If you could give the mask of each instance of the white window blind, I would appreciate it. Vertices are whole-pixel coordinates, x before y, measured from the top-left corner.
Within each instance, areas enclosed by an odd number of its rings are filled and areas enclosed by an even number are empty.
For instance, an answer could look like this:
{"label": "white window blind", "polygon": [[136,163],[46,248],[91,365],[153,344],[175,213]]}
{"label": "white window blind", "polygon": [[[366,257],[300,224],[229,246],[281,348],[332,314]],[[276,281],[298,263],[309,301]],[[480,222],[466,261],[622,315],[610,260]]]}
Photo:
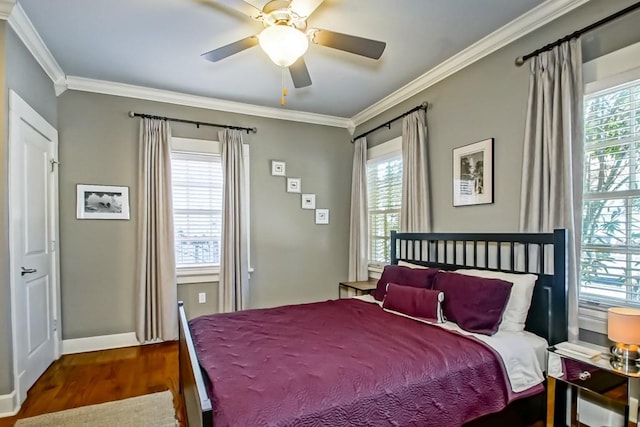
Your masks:
{"label": "white window blind", "polygon": [[585,117],[585,143],[583,221],[581,260],[580,300],[599,304],[640,306],[640,79],[586,96],[584,103]]}
{"label": "white window blind", "polygon": [[221,212],[223,181],[221,158],[219,154],[207,154],[172,152],[172,177],[176,262],[177,268],[209,267],[220,265]]}
{"label": "white window blind", "polygon": [[369,263],[382,265],[390,263],[390,231],[399,229],[401,202],[402,178],[402,158],[400,154],[396,154],[367,161],[368,204],[369,234]]}

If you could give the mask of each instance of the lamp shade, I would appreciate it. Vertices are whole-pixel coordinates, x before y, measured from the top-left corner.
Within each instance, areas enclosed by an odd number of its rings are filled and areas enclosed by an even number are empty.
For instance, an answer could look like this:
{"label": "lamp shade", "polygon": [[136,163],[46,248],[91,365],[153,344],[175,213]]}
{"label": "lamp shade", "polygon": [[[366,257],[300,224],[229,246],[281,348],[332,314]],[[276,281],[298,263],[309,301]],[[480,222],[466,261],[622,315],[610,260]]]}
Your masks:
{"label": "lamp shade", "polygon": [[640,309],[624,308],[617,307],[608,309],[608,337],[612,342],[627,344],[640,344]]}
{"label": "lamp shade", "polygon": [[259,43],[261,47],[274,63],[282,67],[289,67],[307,51],[309,43],[307,36],[302,32],[295,28],[285,25],[273,25],[264,29],[259,36]]}

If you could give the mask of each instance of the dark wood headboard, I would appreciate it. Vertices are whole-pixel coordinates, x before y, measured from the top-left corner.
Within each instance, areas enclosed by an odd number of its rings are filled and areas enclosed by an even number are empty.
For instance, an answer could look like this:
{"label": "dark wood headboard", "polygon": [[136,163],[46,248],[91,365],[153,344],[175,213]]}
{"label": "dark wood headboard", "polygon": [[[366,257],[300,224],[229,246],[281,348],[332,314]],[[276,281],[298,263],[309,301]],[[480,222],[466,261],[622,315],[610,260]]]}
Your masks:
{"label": "dark wood headboard", "polygon": [[551,233],[405,233],[391,232],[391,263],[396,264],[402,260],[426,266],[448,270],[470,268],[517,273],[532,273],[538,276],[526,324],[525,329],[547,339],[550,345],[566,341],[568,333],[567,306],[567,230],[559,229]]}

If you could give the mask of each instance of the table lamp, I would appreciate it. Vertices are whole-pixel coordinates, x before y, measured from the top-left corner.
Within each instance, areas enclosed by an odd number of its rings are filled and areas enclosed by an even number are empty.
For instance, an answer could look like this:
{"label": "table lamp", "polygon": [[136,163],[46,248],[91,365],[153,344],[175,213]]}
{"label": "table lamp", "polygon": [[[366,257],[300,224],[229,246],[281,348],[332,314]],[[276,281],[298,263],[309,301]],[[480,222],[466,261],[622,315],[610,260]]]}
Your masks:
{"label": "table lamp", "polygon": [[612,364],[616,367],[626,370],[637,370],[638,363],[640,359],[639,353],[640,335],[640,309],[616,307],[608,309],[608,338],[615,343],[611,348]]}

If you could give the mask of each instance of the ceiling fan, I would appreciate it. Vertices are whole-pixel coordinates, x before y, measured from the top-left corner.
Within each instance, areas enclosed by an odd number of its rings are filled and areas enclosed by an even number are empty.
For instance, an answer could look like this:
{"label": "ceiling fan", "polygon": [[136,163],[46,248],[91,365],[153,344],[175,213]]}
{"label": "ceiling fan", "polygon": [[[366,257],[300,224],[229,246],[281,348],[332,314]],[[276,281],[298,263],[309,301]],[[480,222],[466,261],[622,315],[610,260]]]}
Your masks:
{"label": "ceiling fan", "polygon": [[202,54],[205,59],[216,62],[259,44],[275,64],[282,67],[288,68],[295,88],[310,86],[312,82],[306,65],[302,55],[306,52],[309,42],[374,59],[379,59],[386,48],[386,43],[360,37],[317,28],[308,28],[307,19],[324,0],[272,0],[266,3],[261,10],[244,0],[210,0],[216,3],[235,9],[248,16],[263,23],[265,29],[258,35],[253,35]]}

